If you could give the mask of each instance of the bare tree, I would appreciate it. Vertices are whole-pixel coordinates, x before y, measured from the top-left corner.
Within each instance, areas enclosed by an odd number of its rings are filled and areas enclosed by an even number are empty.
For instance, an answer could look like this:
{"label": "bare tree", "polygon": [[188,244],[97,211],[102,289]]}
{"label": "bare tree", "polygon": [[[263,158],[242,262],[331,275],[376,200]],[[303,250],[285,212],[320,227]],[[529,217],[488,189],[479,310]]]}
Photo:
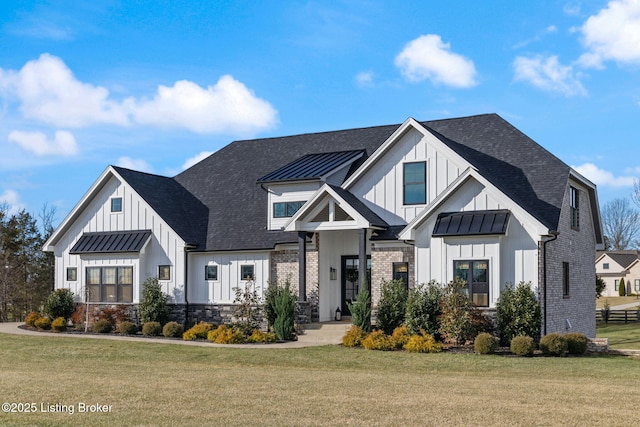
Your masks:
{"label": "bare tree", "polygon": [[[606,237],[607,247],[608,250],[623,250],[637,247],[637,237],[640,230],[640,213],[630,204],[628,199],[618,198],[610,201],[605,204],[601,212],[602,218],[603,230]],[[636,187],[638,192],[640,187]]]}

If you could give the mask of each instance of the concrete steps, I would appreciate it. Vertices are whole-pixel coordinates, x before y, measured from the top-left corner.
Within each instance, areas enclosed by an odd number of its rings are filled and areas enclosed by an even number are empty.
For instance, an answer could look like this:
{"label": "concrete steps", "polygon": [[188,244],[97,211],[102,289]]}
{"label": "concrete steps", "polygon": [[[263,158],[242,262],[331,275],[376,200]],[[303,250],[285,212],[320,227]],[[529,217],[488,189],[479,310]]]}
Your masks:
{"label": "concrete steps", "polygon": [[330,322],[314,323],[306,325],[304,333],[298,336],[298,342],[303,343],[332,344],[341,344],[342,338],[351,326],[350,321],[334,321]]}

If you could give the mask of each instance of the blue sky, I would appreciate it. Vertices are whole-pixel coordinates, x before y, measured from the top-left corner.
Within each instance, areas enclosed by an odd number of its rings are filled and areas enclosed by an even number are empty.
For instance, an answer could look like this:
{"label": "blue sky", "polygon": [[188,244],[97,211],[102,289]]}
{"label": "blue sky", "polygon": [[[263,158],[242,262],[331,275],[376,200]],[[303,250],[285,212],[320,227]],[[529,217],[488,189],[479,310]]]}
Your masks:
{"label": "blue sky", "polygon": [[13,212],[23,208],[35,215],[45,203],[56,208],[59,223],[109,164],[170,176],[234,140],[400,123],[408,117],[427,120],[496,112],[598,185],[601,205],[614,198],[629,196],[640,171],[640,0],[590,1],[385,1],[21,1],[5,0],[0,5],[0,199]]}

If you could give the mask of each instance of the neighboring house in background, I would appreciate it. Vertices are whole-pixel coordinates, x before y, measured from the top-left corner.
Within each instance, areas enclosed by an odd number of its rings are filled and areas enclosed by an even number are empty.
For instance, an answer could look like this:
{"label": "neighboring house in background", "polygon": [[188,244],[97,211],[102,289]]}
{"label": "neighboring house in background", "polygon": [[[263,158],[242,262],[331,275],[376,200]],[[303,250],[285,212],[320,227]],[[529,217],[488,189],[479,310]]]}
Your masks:
{"label": "neighboring house in background", "polygon": [[298,289],[305,321],[332,321],[338,307],[348,315],[347,301],[353,299],[366,276],[375,309],[383,280],[400,279],[409,287],[432,280],[445,284],[458,276],[466,282],[469,297],[480,308],[493,309],[506,283],[530,282],[539,295],[544,315],[543,333],[572,330],[595,336],[595,252],[603,243],[595,185],[495,114],[422,122],[409,118],[403,124],[233,142],[172,179],[109,166],[44,245],[56,255],[56,288],[69,288],[79,296],[88,288],[94,304],[138,303],[144,280],[155,275],[172,302],[177,320],[229,320],[233,308],[234,288],[250,285],[262,295],[269,283],[288,281]]}
{"label": "neighboring house in background", "polygon": [[619,251],[598,252],[595,263],[596,269],[596,274],[604,280],[606,287],[603,296],[619,296],[619,287],[624,279],[625,294],[636,293],[640,293],[640,252],[636,250],[623,250]]}

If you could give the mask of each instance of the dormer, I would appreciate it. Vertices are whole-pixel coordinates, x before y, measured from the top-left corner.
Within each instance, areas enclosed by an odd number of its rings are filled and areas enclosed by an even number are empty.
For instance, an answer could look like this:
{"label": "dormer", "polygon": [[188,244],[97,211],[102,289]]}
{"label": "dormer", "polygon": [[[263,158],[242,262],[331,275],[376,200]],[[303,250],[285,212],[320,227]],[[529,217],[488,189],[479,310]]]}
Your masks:
{"label": "dormer", "polygon": [[292,162],[285,165],[257,180],[257,181],[268,194],[268,220],[267,229],[272,230],[281,230],[285,225],[314,193],[325,184],[340,186],[353,171],[365,154],[365,150],[353,150],[350,151],[319,153],[305,155]]}

